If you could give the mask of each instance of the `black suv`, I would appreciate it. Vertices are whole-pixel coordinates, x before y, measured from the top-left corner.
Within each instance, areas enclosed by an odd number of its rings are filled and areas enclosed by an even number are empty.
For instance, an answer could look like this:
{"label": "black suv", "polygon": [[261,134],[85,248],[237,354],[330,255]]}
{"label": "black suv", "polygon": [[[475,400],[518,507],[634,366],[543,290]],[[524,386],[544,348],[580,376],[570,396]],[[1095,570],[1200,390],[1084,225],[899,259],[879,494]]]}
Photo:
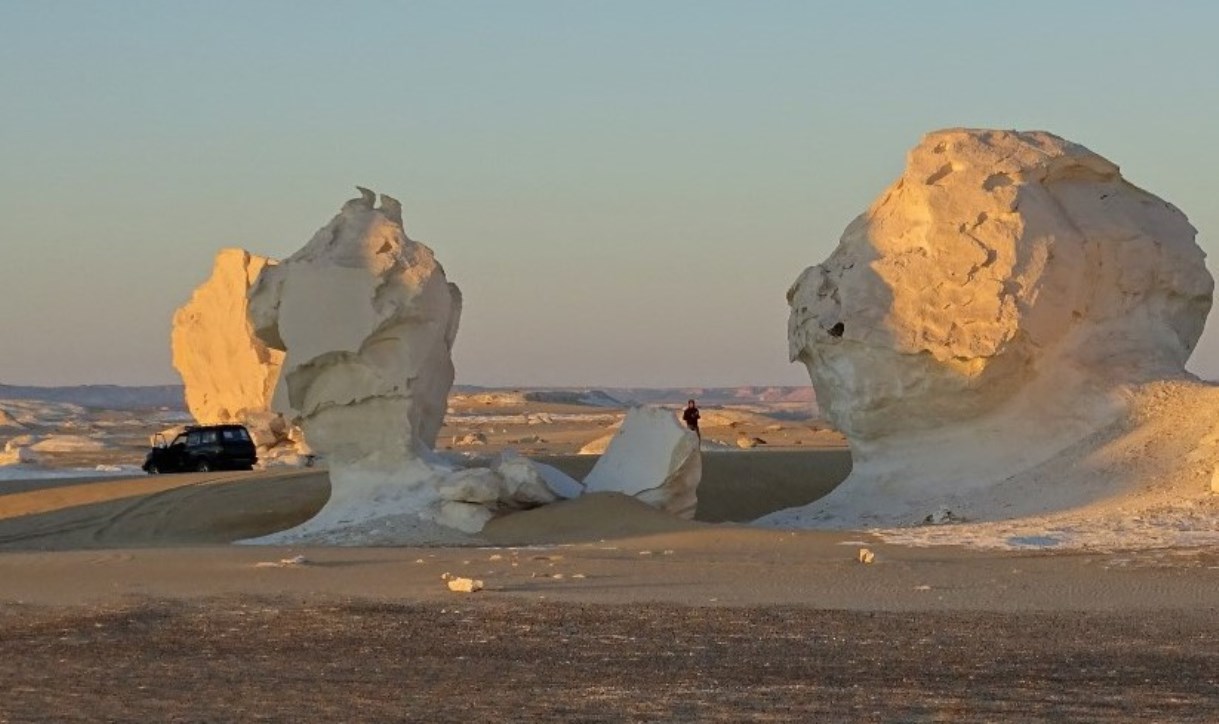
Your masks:
{"label": "black suv", "polygon": [[142,468],[150,474],[190,471],[204,472],[223,469],[250,470],[257,461],[255,446],[246,428],[241,425],[226,424],[211,426],[191,426],[167,444],[161,434],[154,435],[154,445],[148,454]]}

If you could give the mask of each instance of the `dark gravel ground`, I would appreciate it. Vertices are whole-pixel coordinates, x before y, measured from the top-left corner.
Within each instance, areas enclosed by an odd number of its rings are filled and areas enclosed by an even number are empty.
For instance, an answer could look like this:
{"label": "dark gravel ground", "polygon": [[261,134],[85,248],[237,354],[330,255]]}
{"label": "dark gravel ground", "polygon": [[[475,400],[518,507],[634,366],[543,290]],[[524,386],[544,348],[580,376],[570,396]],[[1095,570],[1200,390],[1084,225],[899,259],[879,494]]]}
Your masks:
{"label": "dark gravel ground", "polygon": [[691,608],[652,605],[594,606],[465,598],[448,605],[341,603],[223,599],[198,603],[150,603],[120,610],[60,609],[12,605],[0,608],[0,721],[549,721],[614,722],[621,721],[1219,721],[1219,630],[1214,611],[1139,613],[875,613],[779,608]]}

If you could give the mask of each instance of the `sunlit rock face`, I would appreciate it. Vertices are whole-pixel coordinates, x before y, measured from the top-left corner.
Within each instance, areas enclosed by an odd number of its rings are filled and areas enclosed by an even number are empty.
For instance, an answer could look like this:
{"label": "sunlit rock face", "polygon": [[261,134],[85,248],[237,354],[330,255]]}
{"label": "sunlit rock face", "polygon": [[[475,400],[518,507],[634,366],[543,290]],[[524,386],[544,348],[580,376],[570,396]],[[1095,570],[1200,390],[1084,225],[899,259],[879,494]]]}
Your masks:
{"label": "sunlit rock face", "polygon": [[191,414],[200,423],[248,422],[252,417],[263,418],[270,405],[284,356],[282,351],[269,347],[256,336],[249,320],[247,294],[258,278],[275,261],[238,249],[224,249],[217,254],[211,276],[195,290],[190,300],[174,314],[171,340],[173,363],[184,383],[186,403]]}
{"label": "sunlit rock face", "polygon": [[1199,339],[1211,302],[1213,283],[1189,221],[1175,206],[1125,181],[1117,166],[1084,147],[1048,133],[955,129],[932,132],[910,152],[904,174],[848,227],[828,260],[805,270],[788,292],[790,357],[806,364],[823,413],[849,438],[856,459],[852,477],[819,508],[828,510],[851,496],[875,495],[879,511],[898,497],[917,507],[947,491],[982,488],[1053,455],[1122,415],[1124,386],[1184,376],[1184,365]]}

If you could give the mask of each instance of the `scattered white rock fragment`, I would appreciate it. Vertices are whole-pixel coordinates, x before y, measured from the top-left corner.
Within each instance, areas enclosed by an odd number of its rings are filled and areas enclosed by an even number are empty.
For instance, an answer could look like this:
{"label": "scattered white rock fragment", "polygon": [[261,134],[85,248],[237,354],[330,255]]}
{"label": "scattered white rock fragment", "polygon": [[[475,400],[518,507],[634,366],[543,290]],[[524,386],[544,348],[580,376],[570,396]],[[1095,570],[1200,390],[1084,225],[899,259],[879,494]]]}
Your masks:
{"label": "scattered white rock fragment", "polygon": [[466,593],[474,593],[484,589],[484,581],[463,577],[458,577],[446,572],[440,577],[445,581],[448,588],[451,592]]}
{"label": "scattered white rock fragment", "polygon": [[453,445],[465,446],[486,445],[488,441],[486,435],[480,432],[471,432],[459,438],[453,437]]}
{"label": "scattered white rock fragment", "polygon": [[259,562],[255,564],[255,568],[273,568],[296,567],[307,565],[309,561],[304,555],[298,555],[293,557],[282,559],[278,561],[269,561]]}

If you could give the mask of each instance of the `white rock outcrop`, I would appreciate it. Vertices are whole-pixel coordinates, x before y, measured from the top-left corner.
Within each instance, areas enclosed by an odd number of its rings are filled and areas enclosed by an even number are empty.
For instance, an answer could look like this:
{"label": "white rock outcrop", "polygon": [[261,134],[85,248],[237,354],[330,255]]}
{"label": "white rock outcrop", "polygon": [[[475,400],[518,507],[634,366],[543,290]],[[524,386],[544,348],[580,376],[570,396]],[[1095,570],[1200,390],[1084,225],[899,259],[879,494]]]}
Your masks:
{"label": "white rock outcrop", "polygon": [[[444,479],[456,470],[432,453],[454,376],[451,354],[461,314],[461,295],[456,285],[448,282],[431,249],[406,237],[398,201],[383,194],[379,208],[374,193],[360,188],[361,197],[352,200],[298,252],[262,273],[249,294],[251,322],[260,341],[286,356],[271,405],[300,427],[310,448],[328,459],[332,496],[318,515],[298,528],[276,534],[273,539],[359,543],[376,539],[376,530],[396,515],[420,518],[398,527],[400,535],[444,542],[446,535],[436,527],[475,532],[481,527],[462,506],[486,508],[487,500],[459,497],[474,493]],[[446,501],[441,488],[458,497]]]}
{"label": "white rock outcrop", "polygon": [[251,413],[263,413],[269,409],[284,357],[283,352],[268,346],[254,334],[248,313],[248,293],[264,269],[274,265],[275,261],[238,249],[229,248],[218,252],[210,277],[194,291],[190,300],[174,313],[171,340],[173,363],[184,383],[187,407],[196,421],[205,424],[244,422]]}
{"label": "white rock outcrop", "polygon": [[461,313],[461,295],[456,285],[448,282],[431,249],[408,238],[402,228],[400,205],[391,197],[381,196],[381,208],[373,208],[374,194],[362,189],[362,197],[351,201],[297,253],[264,271],[250,293],[250,314],[257,335],[268,347],[285,352],[284,366],[273,400],[273,408],[294,417],[312,447],[329,455],[332,465],[391,469],[435,445],[455,372],[450,355]]}
{"label": "white rock outcrop", "polygon": [[631,408],[606,450],[582,482],[586,492],[617,492],[631,496],[659,509],[688,519],[693,517],[697,504],[697,489],[701,476],[701,455],[697,435],[680,424],[671,412],[656,408]]}
{"label": "white rock outcrop", "polygon": [[1184,369],[1210,310],[1213,286],[1191,224],[1176,207],[1124,180],[1117,166],[1082,146],[1047,133],[954,129],[931,133],[910,153],[904,174],[848,227],[828,260],[803,272],[788,292],[791,359],[806,363],[822,412],[849,439],[855,460],[851,476],[828,497],[807,507],[770,515],[761,522],[777,525],[917,524],[935,510],[948,509],[966,519],[1008,517],[1058,506],[1080,505],[1138,484],[1119,472],[1107,487],[1079,483],[1091,449],[1115,434],[1138,435],[1134,418],[1148,410],[1148,386],[1164,379],[1197,386]]}

